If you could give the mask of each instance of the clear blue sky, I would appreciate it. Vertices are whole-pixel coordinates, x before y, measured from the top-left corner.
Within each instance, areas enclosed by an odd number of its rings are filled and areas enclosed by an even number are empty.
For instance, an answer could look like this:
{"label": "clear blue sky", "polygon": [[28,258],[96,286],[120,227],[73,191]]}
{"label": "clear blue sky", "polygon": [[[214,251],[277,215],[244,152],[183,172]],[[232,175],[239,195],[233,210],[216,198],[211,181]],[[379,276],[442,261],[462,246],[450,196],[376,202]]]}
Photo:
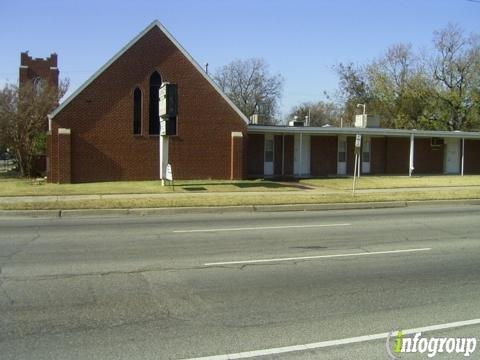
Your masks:
{"label": "clear blue sky", "polygon": [[212,70],[237,58],[262,57],[269,63],[271,72],[283,74],[285,85],[281,109],[284,114],[294,105],[304,101],[315,101],[323,98],[323,91],[334,92],[337,87],[337,79],[330,67],[339,62],[363,63],[381,55],[389,45],[400,42],[411,43],[416,48],[430,48],[433,31],[444,27],[450,22],[460,24],[466,31],[480,33],[480,4],[466,0],[326,0],[322,1],[296,0],[187,0],[153,1],[89,0],[75,1],[31,0],[15,1],[1,0],[0,5],[0,41],[2,48],[0,59],[0,84],[17,81],[20,52],[28,50],[32,57],[47,57],[52,51],[58,54],[61,77],[69,77],[71,84],[70,92],[78,87],[123,46],[155,19],[159,19],[200,64],[209,63]]}

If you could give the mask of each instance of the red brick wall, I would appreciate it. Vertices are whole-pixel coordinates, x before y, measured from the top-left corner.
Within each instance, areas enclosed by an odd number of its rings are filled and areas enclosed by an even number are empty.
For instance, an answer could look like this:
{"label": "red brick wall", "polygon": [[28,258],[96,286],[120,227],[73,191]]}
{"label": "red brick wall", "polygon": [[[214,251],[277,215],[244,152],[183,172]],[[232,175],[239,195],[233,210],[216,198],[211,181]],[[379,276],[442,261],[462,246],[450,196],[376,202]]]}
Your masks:
{"label": "red brick wall", "polygon": [[464,145],[464,174],[480,174],[480,140],[470,140],[466,139]]}
{"label": "red brick wall", "polygon": [[312,176],[325,176],[337,174],[337,136],[311,136],[311,153],[310,157],[311,161],[310,167]]}
{"label": "red brick wall", "polygon": [[386,141],[384,137],[373,137],[370,139],[371,143],[371,157],[370,174],[384,174],[386,169]]}
{"label": "red brick wall", "polygon": [[248,134],[247,162],[247,174],[250,176],[259,176],[263,175],[264,171],[264,134]]}
{"label": "red brick wall", "polygon": [[443,172],[444,146],[442,145],[438,147],[431,147],[431,138],[415,138],[414,143],[414,174],[442,174]]}
{"label": "red brick wall", "polygon": [[48,181],[52,182],[53,179],[52,174],[52,166],[51,162],[52,156],[52,136],[51,131],[48,131],[47,134],[46,142],[47,160],[47,177]]}
{"label": "red brick wall", "polygon": [[347,174],[353,176],[354,169],[355,163],[355,137],[354,137],[348,136],[350,137],[347,137]]}
{"label": "red brick wall", "polygon": [[391,174],[408,175],[409,165],[409,161],[410,139],[406,138],[388,137],[386,140],[386,174]]}
{"label": "red brick wall", "polygon": [[274,175],[281,176],[282,174],[282,169],[283,147],[283,142],[282,135],[275,135],[274,138]]}
{"label": "red brick wall", "polygon": [[20,65],[21,65],[19,72],[19,83],[21,84],[34,79],[38,77],[47,81],[50,86],[58,86],[58,79],[59,71],[57,67],[57,54],[51,54],[49,58],[44,59],[38,58],[34,59],[26,53],[21,53]]}
{"label": "red brick wall", "polygon": [[58,133],[58,166],[59,170],[58,175],[58,183],[71,183],[71,134],[64,134]]}
{"label": "red brick wall", "polygon": [[[88,86],[53,119],[54,126],[72,129],[71,142],[71,172],[72,182],[88,182],[93,181],[158,179],[159,145],[158,136],[148,136],[149,78],[154,71],[158,71],[163,80],[178,84],[178,108],[177,135],[169,140],[169,154],[173,172],[178,179],[228,179],[231,175],[231,131],[242,132],[246,137],[246,124],[240,117],[157,27],[154,27]],[[138,86],[143,92],[142,135],[133,136],[133,91]]]}
{"label": "red brick wall", "polygon": [[244,170],[244,166],[243,162],[244,158],[243,151],[243,147],[244,141],[243,136],[238,136],[238,134],[232,133],[231,142],[231,169],[230,180],[238,180],[243,178]]}
{"label": "red brick wall", "polygon": [[294,136],[292,135],[285,135],[284,142],[285,147],[284,156],[285,156],[284,161],[284,175],[291,176],[293,176],[294,164]]}

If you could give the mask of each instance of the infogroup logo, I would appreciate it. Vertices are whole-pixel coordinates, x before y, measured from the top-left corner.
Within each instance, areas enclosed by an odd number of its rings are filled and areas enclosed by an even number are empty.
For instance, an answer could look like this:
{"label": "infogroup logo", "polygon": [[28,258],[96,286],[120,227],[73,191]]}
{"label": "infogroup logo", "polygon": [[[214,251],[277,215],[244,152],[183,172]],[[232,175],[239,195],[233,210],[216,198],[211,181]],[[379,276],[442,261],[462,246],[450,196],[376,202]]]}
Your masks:
{"label": "infogroup logo", "polygon": [[[453,354],[454,353],[463,355],[465,357],[469,357],[476,350],[477,340],[475,337],[469,338],[426,337],[422,337],[422,333],[420,332],[415,333],[413,337],[404,337],[403,330],[391,331],[387,337],[386,346],[389,357],[393,360],[400,359],[400,353],[419,353],[424,354],[426,353],[428,358],[432,358],[441,353]],[[392,338],[396,339],[392,342]]]}

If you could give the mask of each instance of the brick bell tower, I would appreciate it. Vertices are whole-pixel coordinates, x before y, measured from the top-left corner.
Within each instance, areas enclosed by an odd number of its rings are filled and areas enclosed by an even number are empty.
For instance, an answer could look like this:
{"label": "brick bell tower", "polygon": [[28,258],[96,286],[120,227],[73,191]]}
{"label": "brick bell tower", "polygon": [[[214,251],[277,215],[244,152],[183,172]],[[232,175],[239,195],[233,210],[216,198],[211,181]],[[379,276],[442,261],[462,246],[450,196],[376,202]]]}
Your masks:
{"label": "brick bell tower", "polygon": [[19,76],[19,85],[20,87],[28,81],[32,81],[35,85],[39,80],[44,81],[51,86],[58,87],[59,71],[57,65],[57,54],[53,53],[48,57],[44,59],[42,58],[32,58],[26,51],[21,53]]}
{"label": "brick bell tower", "polygon": [[[52,53],[48,58],[32,58],[26,51],[21,53],[19,73],[19,85],[20,90],[24,84],[31,82],[35,88],[41,88],[44,84],[48,84],[51,87],[58,88],[59,72],[57,65],[57,53]],[[47,133],[46,145],[47,154],[42,154],[37,155],[34,161],[32,171],[38,175],[42,175],[48,172],[48,164],[47,155],[49,153],[50,143],[50,138],[48,130],[48,118],[45,118],[44,128]]]}

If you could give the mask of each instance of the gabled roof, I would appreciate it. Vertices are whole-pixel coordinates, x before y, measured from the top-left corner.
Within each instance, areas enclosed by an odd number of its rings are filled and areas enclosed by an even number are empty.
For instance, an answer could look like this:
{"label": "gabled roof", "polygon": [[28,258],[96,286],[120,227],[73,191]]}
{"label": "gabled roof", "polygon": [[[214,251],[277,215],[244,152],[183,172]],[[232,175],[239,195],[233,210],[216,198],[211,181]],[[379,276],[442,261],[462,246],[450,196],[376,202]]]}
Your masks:
{"label": "gabled roof", "polygon": [[59,113],[78,95],[118,59],[148,32],[155,27],[158,27],[164,34],[180,51],[190,62],[196,69],[213,87],[246,123],[248,124],[249,120],[217,85],[204,70],[194,59],[157,19],[155,20],[127,44],[116,54],[86,81],[49,115],[49,118],[54,118]]}

